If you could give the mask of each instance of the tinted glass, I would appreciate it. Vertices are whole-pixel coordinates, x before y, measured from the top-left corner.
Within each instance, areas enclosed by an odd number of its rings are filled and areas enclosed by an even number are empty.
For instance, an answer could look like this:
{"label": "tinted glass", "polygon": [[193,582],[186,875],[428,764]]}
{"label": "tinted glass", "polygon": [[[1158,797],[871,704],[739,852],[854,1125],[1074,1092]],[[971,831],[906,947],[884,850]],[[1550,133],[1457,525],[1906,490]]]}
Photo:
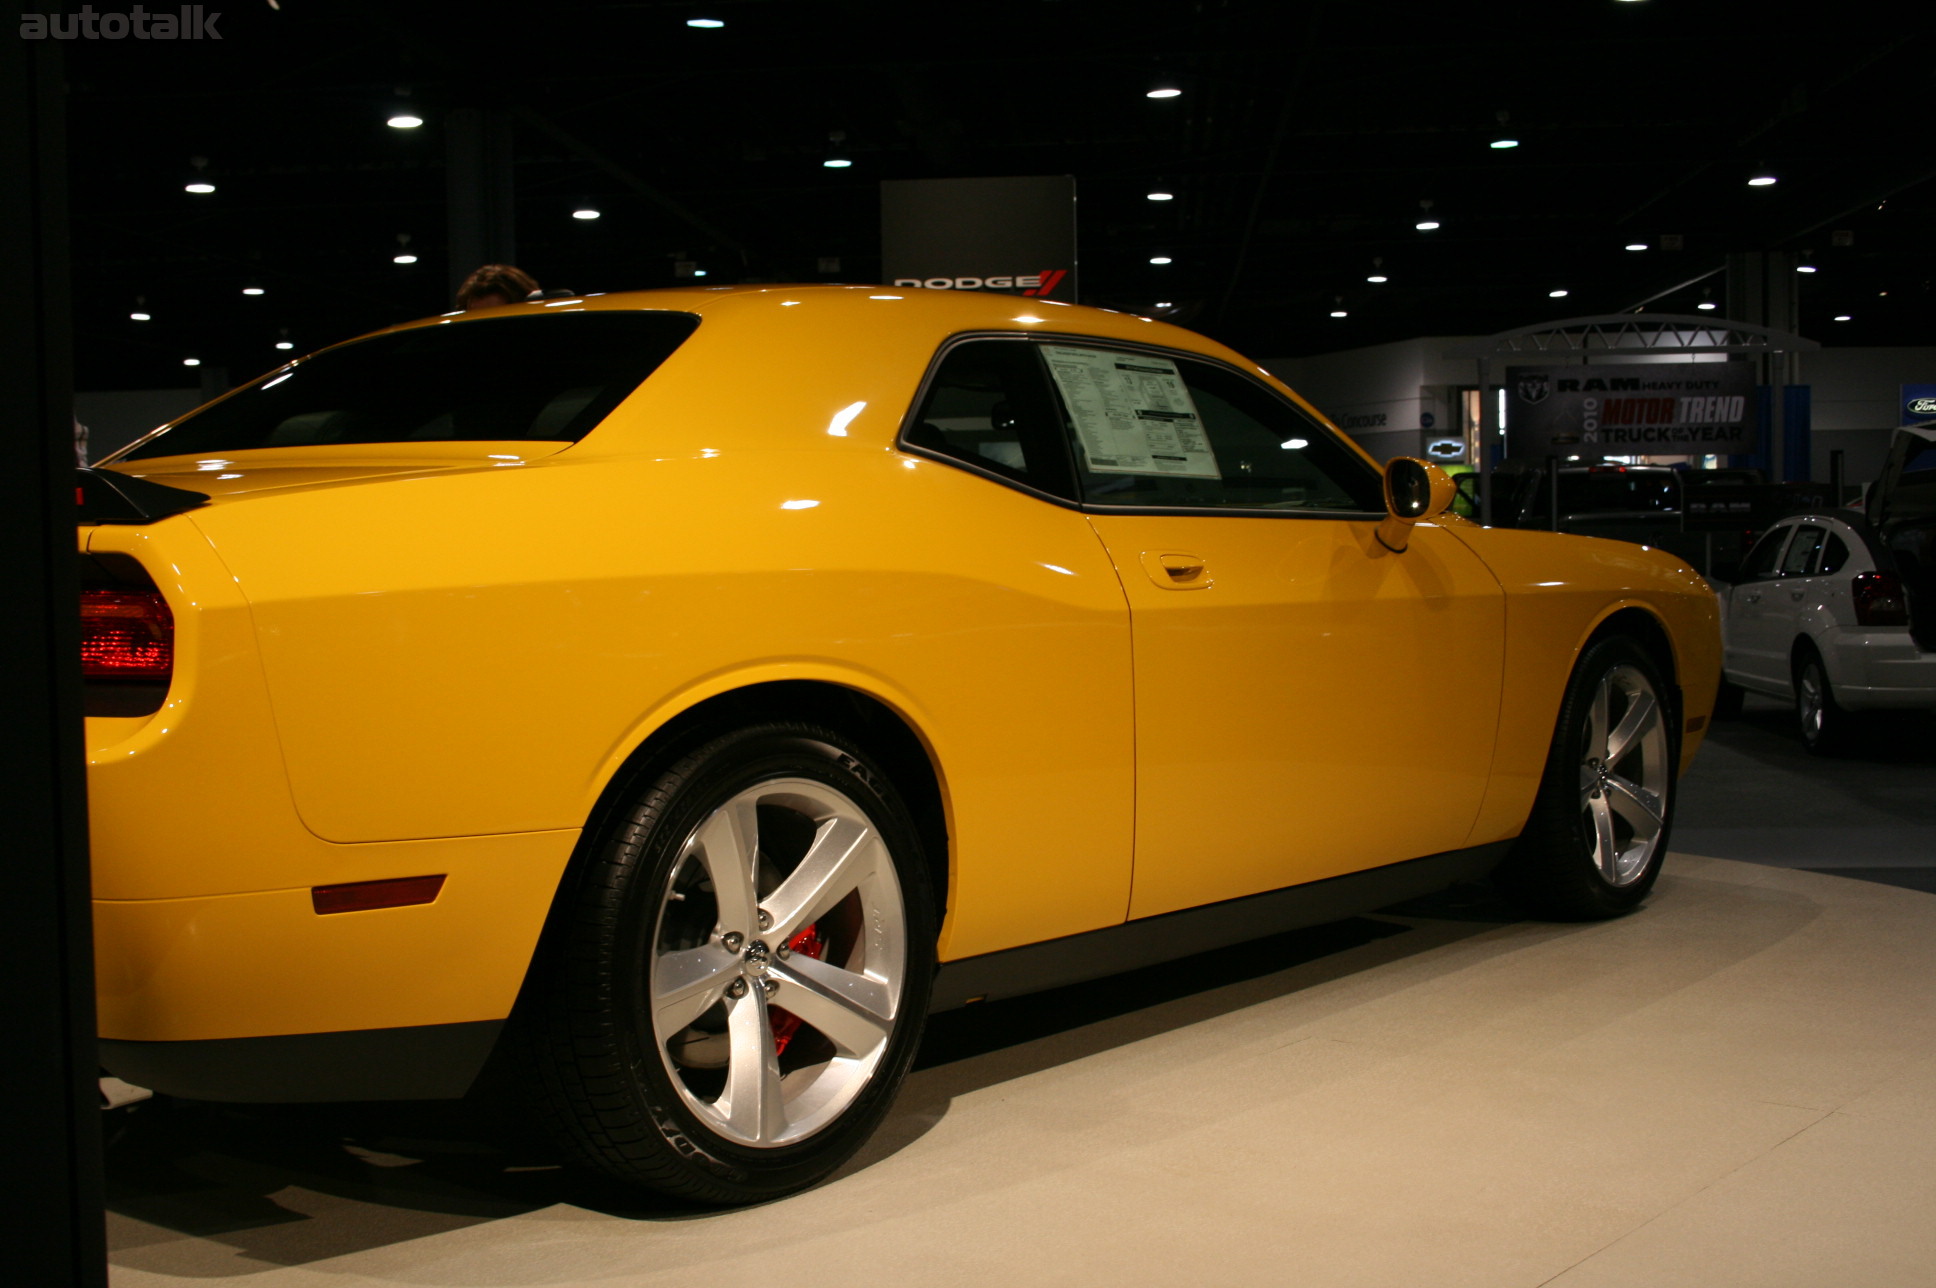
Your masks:
{"label": "tinted glass", "polygon": [[1901,476],[1896,482],[1887,503],[1886,516],[1890,522],[1902,521],[1925,523],[1936,517],[1936,445],[1918,445],[1908,455]]}
{"label": "tinted glass", "polygon": [[1040,366],[1027,340],[970,340],[947,350],[915,415],[903,433],[902,442],[1059,495],[1069,494],[1067,458]]}
{"label": "tinted glass", "polygon": [[1632,472],[1610,470],[1573,473],[1562,471],[1559,483],[1562,514],[1674,512],[1680,508],[1680,488],[1672,474],[1658,471]]}
{"label": "tinted glass", "polygon": [[129,459],[267,448],[369,443],[523,440],[577,441],[590,431],[697,327],[695,316],[676,313],[571,313],[458,322],[384,335],[316,355],[185,420],[129,454]]}
{"label": "tinted glass", "polygon": [[1816,557],[1821,549],[1825,533],[1823,528],[1812,524],[1799,527],[1781,562],[1780,571],[1783,576],[1808,575]]}
{"label": "tinted glass", "polygon": [[1839,535],[1830,532],[1826,540],[1818,572],[1825,575],[1839,572],[1848,562],[1849,548]]}
{"label": "tinted glass", "polygon": [[1782,547],[1791,533],[1791,528],[1781,527],[1764,534],[1757,542],[1743,562],[1740,574],[1741,581],[1772,577],[1775,573]]}
{"label": "tinted glass", "polygon": [[1205,362],[1047,342],[1041,345],[1073,444],[1084,502],[1116,506],[1338,513],[1383,513],[1380,475],[1326,428],[1269,389],[1233,371]]}

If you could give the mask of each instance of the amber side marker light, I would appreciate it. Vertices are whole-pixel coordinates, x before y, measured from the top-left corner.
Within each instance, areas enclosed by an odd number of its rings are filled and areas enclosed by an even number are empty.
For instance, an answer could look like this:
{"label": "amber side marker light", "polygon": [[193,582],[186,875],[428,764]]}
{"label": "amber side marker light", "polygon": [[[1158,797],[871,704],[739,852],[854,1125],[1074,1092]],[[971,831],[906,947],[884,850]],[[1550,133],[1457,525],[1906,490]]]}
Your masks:
{"label": "amber side marker light", "polygon": [[311,892],[314,911],[320,915],[427,904],[435,901],[446,879],[444,874],[360,882],[313,887]]}
{"label": "amber side marker light", "polygon": [[83,590],[81,598],[81,653],[83,677],[91,680],[106,679],[167,680],[171,674],[174,632],[172,614],[159,594],[104,590]]}

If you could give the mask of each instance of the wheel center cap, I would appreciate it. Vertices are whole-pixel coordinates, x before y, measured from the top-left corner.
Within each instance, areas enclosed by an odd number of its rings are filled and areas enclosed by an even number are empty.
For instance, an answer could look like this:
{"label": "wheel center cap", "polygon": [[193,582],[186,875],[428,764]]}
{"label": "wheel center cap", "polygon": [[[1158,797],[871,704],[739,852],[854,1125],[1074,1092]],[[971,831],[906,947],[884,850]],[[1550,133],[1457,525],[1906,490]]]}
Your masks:
{"label": "wheel center cap", "polygon": [[743,959],[746,972],[755,975],[765,974],[769,958],[769,949],[763,940],[753,940],[746,948]]}

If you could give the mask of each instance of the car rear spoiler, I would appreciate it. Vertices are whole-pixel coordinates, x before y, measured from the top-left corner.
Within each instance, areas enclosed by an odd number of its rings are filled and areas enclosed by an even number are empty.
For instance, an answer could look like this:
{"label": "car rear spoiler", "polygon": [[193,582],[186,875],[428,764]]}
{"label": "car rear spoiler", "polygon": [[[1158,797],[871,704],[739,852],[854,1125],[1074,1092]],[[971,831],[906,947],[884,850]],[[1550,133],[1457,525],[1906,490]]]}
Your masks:
{"label": "car rear spoiler", "polygon": [[79,467],[77,471],[76,497],[80,522],[84,524],[138,524],[152,522],[199,506],[210,500],[206,494],[156,483],[141,478],[90,467]]}

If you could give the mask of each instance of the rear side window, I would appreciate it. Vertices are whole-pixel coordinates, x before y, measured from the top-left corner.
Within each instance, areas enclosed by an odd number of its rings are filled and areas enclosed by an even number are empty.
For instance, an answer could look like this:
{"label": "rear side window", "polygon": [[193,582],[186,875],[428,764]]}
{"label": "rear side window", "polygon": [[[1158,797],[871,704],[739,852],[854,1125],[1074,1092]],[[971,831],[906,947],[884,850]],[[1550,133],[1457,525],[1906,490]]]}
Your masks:
{"label": "rear side window", "polygon": [[1849,547],[1838,534],[1830,533],[1826,540],[1819,569],[1820,574],[1827,575],[1837,573],[1846,565],[1849,554]]}
{"label": "rear side window", "polygon": [[1059,424],[1031,344],[1024,339],[973,339],[958,344],[948,350],[930,380],[923,400],[901,437],[904,444],[972,466],[978,470],[1065,497],[1072,495],[1067,454],[1061,440]]}
{"label": "rear side window", "polygon": [[1192,359],[1043,341],[1041,345],[1075,448],[1083,499],[1088,504],[1142,508],[1343,513],[1382,513],[1382,488],[1377,472],[1299,408],[1235,371]]}
{"label": "rear side window", "polygon": [[135,448],[123,459],[230,452],[259,448],[450,441],[577,441],[590,431],[663,362],[698,326],[694,315],[668,312],[599,312],[462,321],[379,336],[301,360],[279,375],[237,393]]}

